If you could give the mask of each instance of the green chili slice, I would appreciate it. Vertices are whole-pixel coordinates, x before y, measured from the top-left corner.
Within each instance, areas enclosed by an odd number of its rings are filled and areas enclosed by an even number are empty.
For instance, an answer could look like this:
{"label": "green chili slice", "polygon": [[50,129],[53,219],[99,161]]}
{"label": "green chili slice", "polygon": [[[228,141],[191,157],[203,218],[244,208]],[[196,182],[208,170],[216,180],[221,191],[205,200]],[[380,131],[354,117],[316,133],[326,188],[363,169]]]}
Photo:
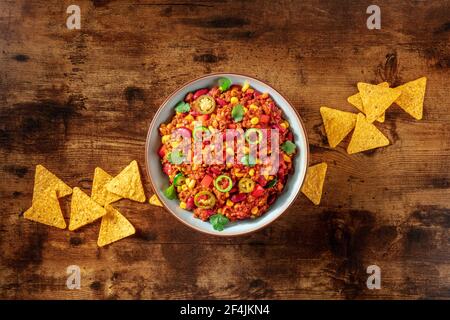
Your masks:
{"label": "green chili slice", "polygon": [[216,202],[216,199],[213,193],[209,191],[201,191],[195,195],[194,198],[194,202],[197,207],[204,209],[209,209],[213,208]]}
{"label": "green chili slice", "polygon": [[183,184],[184,184],[185,180],[186,180],[183,174],[181,172],[177,174],[176,174],[174,178],[173,183],[175,186],[179,186]]}
{"label": "green chili slice", "polygon": [[253,191],[255,186],[255,182],[251,179],[247,178],[242,178],[238,183],[239,191],[242,193],[249,193]]}
{"label": "green chili slice", "polygon": [[[229,176],[225,175],[219,175],[214,181],[214,185],[217,190],[223,193],[229,192],[232,188],[232,180]],[[226,187],[224,188],[220,185],[223,185],[223,181],[226,180],[227,182]]]}
{"label": "green chili slice", "polygon": [[[261,129],[255,128],[250,128],[245,132],[244,136],[246,140],[249,144],[258,144],[262,141],[263,137],[263,134]],[[252,140],[252,134],[257,134],[257,138],[256,140]]]}

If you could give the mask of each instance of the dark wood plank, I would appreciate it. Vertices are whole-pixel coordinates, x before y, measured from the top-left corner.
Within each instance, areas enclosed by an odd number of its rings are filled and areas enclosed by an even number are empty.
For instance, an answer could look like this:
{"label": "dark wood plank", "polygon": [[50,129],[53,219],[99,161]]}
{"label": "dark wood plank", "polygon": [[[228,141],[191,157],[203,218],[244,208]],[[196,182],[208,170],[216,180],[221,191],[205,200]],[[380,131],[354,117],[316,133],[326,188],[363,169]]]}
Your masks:
{"label": "dark wood plank", "polygon": [[[366,28],[366,1],[212,1],[174,2],[164,1],[79,1],[82,12],[82,29],[70,31],[65,28],[66,9],[70,1],[1,1],[0,6],[0,213],[0,297],[10,299],[33,298],[134,298],[368,298],[450,298],[450,257],[449,242],[450,208],[450,119],[448,95],[450,56],[450,1],[377,1],[382,10],[382,30],[371,31]],[[195,233],[179,223],[162,209],[126,201],[119,202],[118,208],[138,229],[137,235],[105,248],[96,248],[98,222],[77,232],[61,231],[24,220],[21,215],[31,204],[35,164],[43,164],[72,186],[80,186],[89,192],[94,169],[97,165],[114,174],[130,161],[136,158],[144,171],[144,146],[147,128],[160,103],[181,84],[202,74],[219,71],[239,72],[264,79],[282,92],[293,102],[305,121],[311,146],[312,162],[327,161],[329,168],[322,205],[316,207],[300,196],[283,217],[264,230],[242,238],[222,239]],[[385,123],[378,126],[393,141],[390,147],[350,156],[345,153],[346,142],[335,150],[328,149],[319,111],[321,105],[351,110],[345,99],[355,92],[357,81],[402,83],[424,75],[429,77],[423,121],[416,122],[398,108],[389,109]],[[66,266],[77,264],[82,268],[82,288],[72,291],[65,288]],[[382,270],[382,290],[366,289],[366,266],[378,264]],[[68,215],[68,198],[61,202]],[[150,196],[149,180],[145,177],[146,190]]]}

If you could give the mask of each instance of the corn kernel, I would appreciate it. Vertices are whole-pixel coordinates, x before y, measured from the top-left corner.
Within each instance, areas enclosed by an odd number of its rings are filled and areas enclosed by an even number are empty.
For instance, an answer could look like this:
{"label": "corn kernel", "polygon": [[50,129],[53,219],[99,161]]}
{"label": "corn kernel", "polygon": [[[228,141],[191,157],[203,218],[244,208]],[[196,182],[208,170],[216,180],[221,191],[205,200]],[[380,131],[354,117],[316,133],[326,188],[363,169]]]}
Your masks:
{"label": "corn kernel", "polygon": [[251,213],[254,215],[256,215],[258,212],[258,207],[254,207],[251,209]]}
{"label": "corn kernel", "polygon": [[232,97],[230,100],[231,103],[234,104],[238,103],[238,101],[239,101],[237,97]]}
{"label": "corn kernel", "polygon": [[230,200],[229,199],[226,201],[226,205],[229,207],[231,207],[235,204]]}
{"label": "corn kernel", "polygon": [[284,154],[283,153],[283,157],[284,161],[289,162],[291,162],[291,159],[288,155]]}
{"label": "corn kernel", "polygon": [[188,187],[188,188],[192,190],[195,186],[196,184],[196,180],[193,179],[189,182]]}
{"label": "corn kernel", "polygon": [[268,176],[268,180],[273,180],[274,178],[274,176]]}
{"label": "corn kernel", "polygon": [[243,92],[247,91],[248,88],[249,90],[249,83],[246,81],[245,80],[243,87],[242,85],[242,90]]}
{"label": "corn kernel", "polygon": [[244,149],[244,154],[249,154],[250,151],[249,147],[245,146]]}
{"label": "corn kernel", "polygon": [[232,168],[233,166],[233,164],[231,163],[227,163],[226,166],[228,168]]}
{"label": "corn kernel", "polygon": [[186,209],[187,205],[186,202],[181,201],[179,205],[180,208],[185,209]]}
{"label": "corn kernel", "polygon": [[252,104],[248,107],[253,110],[257,110],[258,108],[259,107],[254,104]]}
{"label": "corn kernel", "polygon": [[249,175],[252,176],[254,176],[255,172],[255,170],[254,169],[250,169],[249,171]]}
{"label": "corn kernel", "polygon": [[226,147],[226,153],[229,155],[234,155],[234,150],[232,148],[228,147],[227,149]]}
{"label": "corn kernel", "polygon": [[287,129],[287,127],[285,123],[284,122],[280,124],[280,127],[284,128],[282,129]]}
{"label": "corn kernel", "polygon": [[265,174],[264,175],[265,179],[268,180],[269,180],[269,175]]}
{"label": "corn kernel", "polygon": [[248,112],[248,108],[247,107],[243,107],[244,113]]}
{"label": "corn kernel", "polygon": [[244,173],[240,173],[236,172],[235,175],[237,177],[241,177],[245,174]]}
{"label": "corn kernel", "polygon": [[210,126],[208,126],[208,129],[211,133],[215,131],[214,127]]}
{"label": "corn kernel", "polygon": [[213,127],[216,128],[217,128],[219,124],[217,120],[213,120],[212,123]]}
{"label": "corn kernel", "polygon": [[186,120],[189,122],[192,122],[194,119],[194,117],[190,114],[186,116],[185,119]]}
{"label": "corn kernel", "polygon": [[174,148],[179,147],[177,146],[181,143],[178,141],[172,141],[171,144],[172,147]]}
{"label": "corn kernel", "polygon": [[177,191],[179,194],[182,190],[181,186],[177,186]]}
{"label": "corn kernel", "polygon": [[285,124],[286,128],[289,128],[289,122],[287,121],[282,122]]}
{"label": "corn kernel", "polygon": [[165,135],[163,136],[162,137],[162,142],[163,144],[167,143],[170,139],[171,135]]}
{"label": "corn kernel", "polygon": [[185,184],[181,186],[182,190],[182,191],[186,191],[188,188],[189,187]]}
{"label": "corn kernel", "polygon": [[264,99],[268,98],[269,94],[266,92],[262,94],[261,97],[262,98]]}
{"label": "corn kernel", "polygon": [[259,123],[259,119],[257,117],[253,117],[250,121],[252,125],[255,125]]}
{"label": "corn kernel", "polygon": [[177,128],[183,127],[183,124],[179,123],[176,125],[176,129]]}

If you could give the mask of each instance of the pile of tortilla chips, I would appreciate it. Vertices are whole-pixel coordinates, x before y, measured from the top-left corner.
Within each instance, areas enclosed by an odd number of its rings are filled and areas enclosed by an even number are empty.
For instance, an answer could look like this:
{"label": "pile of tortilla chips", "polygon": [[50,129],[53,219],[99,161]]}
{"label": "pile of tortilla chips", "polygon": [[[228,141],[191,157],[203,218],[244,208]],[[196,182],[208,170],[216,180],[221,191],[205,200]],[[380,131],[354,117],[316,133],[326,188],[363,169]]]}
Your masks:
{"label": "pile of tortilla chips", "polygon": [[41,165],[36,166],[32,205],[24,214],[24,218],[62,229],[66,229],[66,223],[57,199],[72,194],[69,230],[73,231],[102,218],[98,240],[98,246],[104,246],[134,234],[136,228],[119,212],[109,204],[125,198],[144,203],[146,199],[137,162],[133,161],[114,178],[99,167],[95,168],[91,198],[78,187],[72,189],[56,176]]}
{"label": "pile of tortilla chips", "polygon": [[[353,129],[353,134],[347,148],[348,155],[390,145],[389,139],[373,124],[376,121],[382,123],[385,121],[385,112],[394,103],[404,110],[414,118],[418,120],[422,119],[423,113],[423,105],[426,87],[427,77],[422,77],[399,86],[395,88],[390,88],[388,83],[384,82],[377,85],[365,83],[358,83],[357,86],[359,92],[349,97],[347,101],[358,109],[360,113],[347,112],[323,106],[320,110],[328,140],[330,147],[335,148]],[[320,203],[327,166],[325,162],[308,168],[302,191],[316,206]]]}

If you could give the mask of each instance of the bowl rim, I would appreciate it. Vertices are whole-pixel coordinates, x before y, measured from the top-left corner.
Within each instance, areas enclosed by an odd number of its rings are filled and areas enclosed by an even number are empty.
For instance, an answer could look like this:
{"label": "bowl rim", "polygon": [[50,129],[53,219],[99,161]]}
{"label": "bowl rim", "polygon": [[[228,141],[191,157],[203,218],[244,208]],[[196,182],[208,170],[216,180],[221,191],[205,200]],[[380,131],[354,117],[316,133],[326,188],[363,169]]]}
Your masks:
{"label": "bowl rim", "polygon": [[[308,169],[310,160],[310,154],[308,136],[304,123],[299,113],[289,99],[288,99],[275,88],[264,81],[246,74],[230,72],[215,72],[202,75],[184,83],[174,91],[161,103],[153,117],[148,129],[146,138],[145,149],[145,167],[146,173],[149,179],[153,194],[157,194],[155,184],[151,175],[148,164],[149,160],[148,158],[149,152],[149,140],[157,119],[163,108],[168,102],[174,96],[187,87],[198,81],[206,78],[223,76],[228,75],[248,78],[249,80],[253,80],[261,83],[269,87],[280,95],[284,99],[285,99],[299,121],[301,128],[303,131],[307,147],[306,150],[306,170]],[[306,172],[302,180],[295,195],[282,212],[276,217],[257,228],[253,230],[241,232],[232,235],[228,234],[213,233],[199,228],[188,223],[182,219],[174,212],[170,208],[165,205],[164,200],[160,201],[164,209],[169,212],[179,221],[190,228],[207,235],[222,237],[228,237],[228,238],[246,235],[262,230],[271,224],[284,214],[295,201],[298,197],[306,177]]]}

